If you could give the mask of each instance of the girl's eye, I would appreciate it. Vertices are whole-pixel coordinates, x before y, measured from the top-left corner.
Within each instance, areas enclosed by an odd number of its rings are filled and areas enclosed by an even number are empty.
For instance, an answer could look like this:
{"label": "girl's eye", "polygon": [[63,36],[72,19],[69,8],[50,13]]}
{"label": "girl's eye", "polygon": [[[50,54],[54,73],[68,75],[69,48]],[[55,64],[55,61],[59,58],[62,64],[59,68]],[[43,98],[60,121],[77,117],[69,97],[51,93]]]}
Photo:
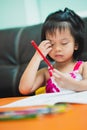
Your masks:
{"label": "girl's eye", "polygon": [[60,44],[64,45],[67,45],[69,43],[67,42],[64,42]]}

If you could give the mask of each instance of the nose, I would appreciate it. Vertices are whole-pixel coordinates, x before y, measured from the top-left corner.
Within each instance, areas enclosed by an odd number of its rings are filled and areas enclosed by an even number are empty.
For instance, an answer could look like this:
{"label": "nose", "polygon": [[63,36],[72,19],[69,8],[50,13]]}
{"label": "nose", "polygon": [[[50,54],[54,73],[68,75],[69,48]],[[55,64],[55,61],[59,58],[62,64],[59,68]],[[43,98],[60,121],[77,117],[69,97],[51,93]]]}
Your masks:
{"label": "nose", "polygon": [[54,49],[56,50],[54,51],[61,51],[62,49],[62,47],[61,46],[55,45]]}

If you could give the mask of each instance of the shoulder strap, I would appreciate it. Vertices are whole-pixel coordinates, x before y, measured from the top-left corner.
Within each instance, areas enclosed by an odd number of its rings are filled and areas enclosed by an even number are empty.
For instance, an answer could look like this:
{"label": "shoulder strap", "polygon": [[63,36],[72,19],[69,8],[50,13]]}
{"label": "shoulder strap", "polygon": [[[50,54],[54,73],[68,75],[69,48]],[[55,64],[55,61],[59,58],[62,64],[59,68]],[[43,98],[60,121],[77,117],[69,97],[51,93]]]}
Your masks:
{"label": "shoulder strap", "polygon": [[78,61],[74,67],[73,71],[78,70],[80,66],[83,62],[82,61]]}

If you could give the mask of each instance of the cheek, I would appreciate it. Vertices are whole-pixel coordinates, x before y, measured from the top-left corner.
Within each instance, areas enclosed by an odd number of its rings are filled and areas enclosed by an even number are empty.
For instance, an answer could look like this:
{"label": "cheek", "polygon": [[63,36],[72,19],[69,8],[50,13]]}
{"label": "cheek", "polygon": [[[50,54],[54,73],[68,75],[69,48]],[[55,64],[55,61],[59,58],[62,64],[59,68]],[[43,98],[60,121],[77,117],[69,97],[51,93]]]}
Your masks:
{"label": "cheek", "polygon": [[74,52],[74,47],[73,46],[71,47],[67,47],[65,51],[65,52],[68,56],[68,54],[73,54]]}
{"label": "cheek", "polygon": [[54,52],[53,48],[48,54],[48,55],[52,55]]}
{"label": "cheek", "polygon": [[66,45],[66,49],[68,49],[72,51],[76,50],[75,49],[75,47],[74,43],[70,43],[67,47]]}
{"label": "cheek", "polygon": [[52,50],[47,54],[52,58],[53,58],[54,52]]}

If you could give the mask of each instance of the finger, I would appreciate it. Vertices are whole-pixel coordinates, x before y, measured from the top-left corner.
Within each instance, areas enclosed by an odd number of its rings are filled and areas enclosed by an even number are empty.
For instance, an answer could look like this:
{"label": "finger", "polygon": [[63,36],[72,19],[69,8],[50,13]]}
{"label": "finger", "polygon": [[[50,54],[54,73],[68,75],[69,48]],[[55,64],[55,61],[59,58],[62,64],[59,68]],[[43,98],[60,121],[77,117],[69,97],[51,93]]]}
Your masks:
{"label": "finger", "polygon": [[51,45],[49,41],[42,41],[40,45],[39,44],[39,48],[43,50],[51,48],[49,49],[51,50],[52,49]]}
{"label": "finger", "polygon": [[50,42],[48,42],[44,44],[45,49],[49,49],[48,48],[52,49],[52,44],[51,46]]}
{"label": "finger", "polygon": [[53,69],[53,73],[54,73],[60,76],[63,76],[63,73],[62,73],[56,69]]}
{"label": "finger", "polygon": [[56,78],[59,78],[59,80],[61,76],[57,73],[53,72],[53,76]]}

